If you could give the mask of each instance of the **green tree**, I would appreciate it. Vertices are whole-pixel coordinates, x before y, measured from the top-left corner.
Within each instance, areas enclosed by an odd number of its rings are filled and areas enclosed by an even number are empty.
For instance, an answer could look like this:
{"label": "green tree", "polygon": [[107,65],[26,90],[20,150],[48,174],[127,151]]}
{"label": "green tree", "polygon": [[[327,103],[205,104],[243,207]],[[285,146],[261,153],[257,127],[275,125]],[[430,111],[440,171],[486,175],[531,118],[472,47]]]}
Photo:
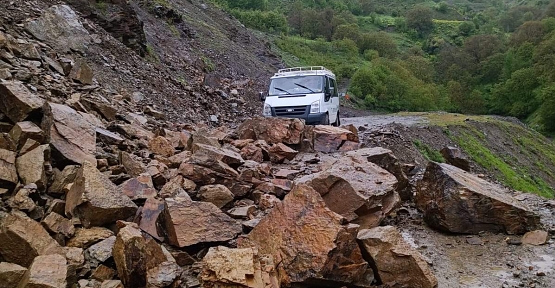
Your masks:
{"label": "green tree", "polygon": [[267,8],[268,4],[268,0],[227,0],[227,3],[230,8],[237,8],[247,10],[264,10]]}
{"label": "green tree", "polygon": [[555,17],[555,0],[552,0],[546,9],[544,15],[544,17]]}
{"label": "green tree", "polygon": [[373,50],[378,51],[379,55],[383,57],[394,58],[398,53],[397,45],[391,36],[385,32],[381,31],[377,32],[366,33],[362,34],[358,43],[358,47],[363,54],[367,50]]}
{"label": "green tree", "polygon": [[528,21],[521,25],[515,32],[510,35],[510,41],[511,45],[515,46],[519,46],[525,42],[529,42],[533,44],[538,44],[542,39],[544,35],[544,25],[539,21]]}
{"label": "green tree", "polygon": [[477,64],[490,56],[502,51],[503,49],[503,44],[501,40],[497,36],[493,35],[476,35],[466,39],[463,47],[464,51],[468,53],[472,57]]}
{"label": "green tree", "polygon": [[469,21],[464,21],[466,22],[461,23],[458,27],[459,34],[463,36],[467,36],[471,35],[474,31],[475,29],[475,25],[474,23]]}
{"label": "green tree", "polygon": [[539,110],[539,121],[543,126],[546,131],[553,132],[555,131],[555,83],[553,83],[548,86],[542,89],[539,94],[539,97],[542,104]]}
{"label": "green tree", "polygon": [[418,32],[420,36],[424,36],[432,31],[434,27],[433,18],[433,12],[430,8],[421,6],[417,6],[406,13],[406,23],[408,28],[414,29]]}

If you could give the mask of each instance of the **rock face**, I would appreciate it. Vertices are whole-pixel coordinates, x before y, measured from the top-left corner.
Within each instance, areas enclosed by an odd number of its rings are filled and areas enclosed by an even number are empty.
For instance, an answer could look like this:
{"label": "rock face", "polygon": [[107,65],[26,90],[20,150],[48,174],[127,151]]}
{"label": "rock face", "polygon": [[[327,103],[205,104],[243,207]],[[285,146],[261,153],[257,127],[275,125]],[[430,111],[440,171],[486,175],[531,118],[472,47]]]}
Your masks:
{"label": "rock face", "polygon": [[415,250],[407,243],[403,240],[402,236],[396,228],[391,226],[383,226],[359,231],[357,238],[360,242],[368,254],[373,260],[376,266],[378,274],[383,284],[396,284],[402,287],[427,288],[432,288],[437,287],[438,283],[430,268],[420,253]]}
{"label": "rock face", "polygon": [[101,226],[134,216],[138,207],[112,183],[106,176],[99,172],[95,166],[89,162],[85,162],[82,167],[78,170],[75,182],[67,194],[65,214],[79,217],[84,227]]}
{"label": "rock face", "polygon": [[369,284],[373,281],[366,278],[367,273],[367,264],[363,259],[359,248],[355,241],[357,226],[342,226],[342,217],[329,209],[318,192],[306,185],[297,185],[285,198],[283,202],[277,205],[250,233],[247,238],[239,243],[239,248],[257,247],[260,255],[272,255],[277,265],[278,279],[282,285],[301,283],[308,285],[325,286],[315,284],[311,281],[330,281],[354,284],[360,282]]}
{"label": "rock face", "polygon": [[30,266],[36,256],[52,254],[60,252],[60,247],[57,243],[39,223],[29,218],[21,212],[12,212],[11,214],[3,215],[0,214],[0,254],[6,261],[26,267]]}
{"label": "rock face", "polygon": [[466,171],[470,171],[470,163],[466,157],[465,157],[460,149],[455,147],[446,147],[441,150],[442,157],[443,156],[446,160],[449,164],[450,164]]}
{"label": "rock face", "polygon": [[18,265],[10,263],[4,262],[0,262],[0,288],[10,288],[17,287],[23,277],[27,271],[27,269]]}
{"label": "rock face", "polygon": [[303,138],[304,124],[301,120],[297,119],[277,118],[256,118],[245,121],[237,130],[240,139],[245,139],[264,140],[269,144],[275,144],[279,143],[290,144],[300,144]]}
{"label": "rock face", "polygon": [[537,228],[540,224],[539,217],[508,194],[504,188],[486,181],[463,170],[448,164],[430,162],[422,179],[418,186],[416,201],[417,206],[424,214],[424,219],[428,225],[438,230],[459,233],[477,234],[481,231],[504,232],[511,234],[521,234]]}
{"label": "rock face", "polygon": [[76,13],[67,5],[55,5],[46,10],[41,17],[33,21],[26,23],[25,27],[34,37],[55,47],[59,51],[68,51],[70,50],[85,51],[91,39],[90,35],[82,25]]}
{"label": "rock face", "polygon": [[164,217],[166,220],[165,227],[170,244],[180,247],[185,247],[200,243],[217,242],[229,241],[239,234],[242,230],[241,224],[236,221],[222,212],[218,207],[211,203],[191,201],[190,199],[182,198],[170,198],[165,200],[167,205]]}
{"label": "rock face", "polygon": [[65,288],[67,284],[66,280],[68,271],[67,262],[64,256],[54,254],[54,255],[37,256],[34,260],[31,266],[21,282],[19,287],[30,287],[53,288]]}
{"label": "rock face", "polygon": [[271,288],[280,288],[273,260],[271,256],[262,256],[258,255],[256,249],[251,248],[239,249],[232,249],[222,246],[210,248],[203,260],[203,269],[201,276],[204,287],[236,287]]}
{"label": "rock face", "polygon": [[19,81],[0,81],[0,112],[4,113],[12,122],[19,122],[25,119],[32,112],[41,108],[44,104],[44,100],[31,92]]}
{"label": "rock face", "polygon": [[396,178],[388,172],[374,164],[369,162],[366,158],[359,155],[354,154],[345,156],[333,162],[329,163],[327,169],[321,172],[300,178],[296,183],[305,183],[320,193],[329,208],[333,211],[343,216],[349,221],[354,220],[364,228],[369,228],[377,226],[382,220],[400,204],[400,199],[395,189],[397,182]]}
{"label": "rock face", "polygon": [[13,188],[18,182],[18,177],[15,162],[16,164],[16,153],[8,150],[0,149],[0,187],[5,188]]}
{"label": "rock face", "polygon": [[94,116],[78,112],[68,106],[52,103],[47,103],[43,108],[45,113],[42,124],[42,128],[46,135],[47,141],[50,142],[54,152],[58,153],[64,158],[71,162],[82,164],[85,160],[96,165],[96,160],[94,156],[96,149],[96,125],[91,120]]}

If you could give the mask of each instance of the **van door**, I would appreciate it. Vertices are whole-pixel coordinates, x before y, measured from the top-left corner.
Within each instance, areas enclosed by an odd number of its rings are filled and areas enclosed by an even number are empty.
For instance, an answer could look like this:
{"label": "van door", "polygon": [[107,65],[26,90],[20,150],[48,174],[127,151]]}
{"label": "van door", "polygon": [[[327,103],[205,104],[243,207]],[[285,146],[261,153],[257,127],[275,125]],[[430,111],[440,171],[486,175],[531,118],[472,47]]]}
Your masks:
{"label": "van door", "polygon": [[328,112],[330,121],[331,124],[333,121],[333,114],[332,107],[333,91],[330,89],[331,85],[331,80],[333,80],[326,76],[325,79],[325,83],[324,96],[322,108],[321,112]]}
{"label": "van door", "polygon": [[339,110],[339,100],[338,89],[336,84],[336,80],[330,78],[330,90],[332,97],[331,96],[330,107],[330,122],[332,123],[336,122],[337,115]]}

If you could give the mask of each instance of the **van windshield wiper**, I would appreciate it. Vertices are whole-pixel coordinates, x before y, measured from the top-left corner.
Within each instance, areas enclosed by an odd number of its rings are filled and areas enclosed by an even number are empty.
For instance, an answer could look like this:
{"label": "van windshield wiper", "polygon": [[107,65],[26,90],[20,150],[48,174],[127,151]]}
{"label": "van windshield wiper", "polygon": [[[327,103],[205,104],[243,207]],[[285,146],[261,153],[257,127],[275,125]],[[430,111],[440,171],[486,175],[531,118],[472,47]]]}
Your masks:
{"label": "van windshield wiper", "polygon": [[278,87],[274,87],[275,90],[276,88],[276,90],[284,92],[288,94],[289,95],[293,95],[291,93],[284,89]]}
{"label": "van windshield wiper", "polygon": [[308,90],[312,92],[313,93],[315,93],[315,91],[303,85],[298,83],[293,83],[296,85],[300,87]]}

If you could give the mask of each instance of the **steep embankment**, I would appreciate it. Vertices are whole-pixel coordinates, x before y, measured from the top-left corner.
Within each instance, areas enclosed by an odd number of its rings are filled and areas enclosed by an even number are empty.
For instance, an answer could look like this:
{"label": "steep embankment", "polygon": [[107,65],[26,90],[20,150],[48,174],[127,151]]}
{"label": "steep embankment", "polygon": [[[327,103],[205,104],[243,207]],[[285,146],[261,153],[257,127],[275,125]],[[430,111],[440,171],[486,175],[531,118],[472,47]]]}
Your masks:
{"label": "steep embankment", "polygon": [[521,191],[533,193],[549,198],[554,198],[555,176],[555,146],[551,140],[532,130],[513,118],[505,118],[493,116],[467,116],[459,114],[437,113],[403,113],[405,114],[382,115],[345,119],[344,123],[351,123],[362,127],[361,137],[365,139],[365,145],[369,147],[381,146],[390,148],[400,157],[403,162],[415,164],[416,168],[412,173],[417,173],[423,169],[429,160],[443,162],[447,161],[439,151],[448,146],[460,147],[464,156],[470,160],[471,171],[497,181],[510,188]]}

